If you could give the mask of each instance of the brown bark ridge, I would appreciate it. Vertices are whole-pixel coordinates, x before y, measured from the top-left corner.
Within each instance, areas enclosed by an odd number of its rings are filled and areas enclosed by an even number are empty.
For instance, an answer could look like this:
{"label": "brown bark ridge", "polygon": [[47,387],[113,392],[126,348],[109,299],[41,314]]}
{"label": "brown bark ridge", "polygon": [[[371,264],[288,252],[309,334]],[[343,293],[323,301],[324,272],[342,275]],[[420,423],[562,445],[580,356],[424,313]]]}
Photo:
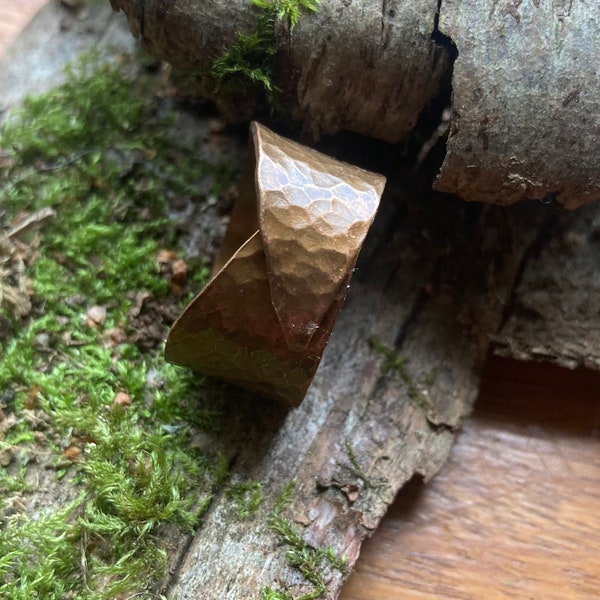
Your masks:
{"label": "brown bark ridge", "polygon": [[567,368],[583,367],[598,370],[600,366],[600,208],[595,204],[583,207],[574,213],[558,214],[552,219],[551,225],[535,245],[526,265],[507,314],[507,319],[494,339],[494,351],[503,356],[509,356],[522,360],[540,360],[553,362]]}
{"label": "brown bark ridge", "polygon": [[441,7],[439,28],[457,45],[458,57],[454,63],[452,114],[446,157],[436,184],[436,189],[459,195],[464,199],[509,204],[528,199],[554,199],[571,208],[600,199],[600,173],[597,148],[600,137],[600,78],[598,70],[598,54],[600,47],[600,6],[599,2],[492,0],[472,3],[445,0]]}
{"label": "brown bark ridge", "polygon": [[[367,0],[322,0],[317,13],[304,13],[292,32],[284,19],[276,22],[276,70],[273,83],[283,90],[282,102],[295,116],[303,119],[307,131],[314,137],[344,129],[395,142],[400,140],[413,128],[422,109],[437,92],[450,63],[446,50],[432,41],[437,8],[437,0],[388,0],[378,3]],[[237,33],[249,34],[255,31],[260,11],[248,0],[111,0],[112,6],[125,12],[132,32],[152,55],[169,61],[178,68],[197,73],[205,72],[219,55],[233,43]],[[215,98],[227,113],[237,112],[238,117],[247,118],[247,91],[230,98],[222,88]],[[201,84],[207,94],[214,90],[214,83],[205,77]]]}

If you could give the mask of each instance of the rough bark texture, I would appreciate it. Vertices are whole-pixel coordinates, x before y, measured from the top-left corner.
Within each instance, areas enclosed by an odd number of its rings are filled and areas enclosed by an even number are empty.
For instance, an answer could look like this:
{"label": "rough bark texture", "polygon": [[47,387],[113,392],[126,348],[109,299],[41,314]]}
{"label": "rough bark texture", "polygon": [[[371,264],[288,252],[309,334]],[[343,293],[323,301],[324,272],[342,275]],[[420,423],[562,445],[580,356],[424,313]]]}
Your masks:
{"label": "rough bark texture", "polygon": [[[224,497],[216,499],[204,524],[187,551],[170,591],[171,598],[257,598],[262,587],[278,581],[287,589],[298,593],[314,589],[286,563],[286,549],[280,537],[268,528],[274,498],[289,480],[296,477],[297,485],[289,512],[307,541],[316,547],[329,546],[348,557],[350,566],[356,560],[362,540],[375,528],[400,487],[416,473],[427,479],[434,475],[447,457],[456,429],[469,412],[477,393],[480,369],[490,334],[496,329],[533,225],[541,216],[539,209],[527,215],[449,202],[433,196],[421,196],[403,184],[400,192],[388,195],[361,259],[358,272],[312,388],[300,408],[287,413],[252,399],[240,398],[231,404],[233,422],[224,445],[233,463],[234,481],[263,480],[270,498],[251,522],[236,522],[231,519],[231,502]],[[405,358],[408,383],[393,370],[384,375],[381,368],[386,359],[367,343],[371,335]],[[335,598],[341,584],[341,575],[333,573],[327,598]]]}
{"label": "rough bark texture", "polygon": [[446,158],[436,185],[437,189],[457,194],[465,199],[507,204],[526,199],[554,198],[571,208],[600,198],[600,172],[597,149],[600,136],[600,78],[598,74],[598,50],[600,46],[600,2],[493,0],[473,3],[446,0],[441,7],[440,30],[455,42],[459,54],[454,66],[452,116]]}
{"label": "rough bark texture", "polygon": [[[304,120],[307,130],[313,137],[346,129],[394,142],[403,138],[414,126],[423,107],[437,92],[450,63],[448,53],[432,41],[437,5],[437,0],[385,0],[381,3],[364,0],[347,1],[323,0],[316,14],[304,14],[292,32],[284,19],[276,22],[277,66],[273,83],[283,90],[283,102],[288,110]],[[206,72],[214,59],[233,43],[236,33],[250,33],[255,31],[259,10],[248,0],[111,0],[113,7],[125,11],[132,32],[150,53],[187,71],[198,73]],[[227,99],[223,89],[216,99],[228,113],[237,112],[237,117],[247,117],[247,92],[239,93],[235,97]],[[214,83],[205,78],[204,89],[208,94],[215,88]]]}
{"label": "rough bark texture", "polygon": [[542,360],[554,362],[568,368],[582,367],[600,370],[600,209],[597,204],[581,208],[574,214],[558,215],[534,248],[515,294],[507,320],[496,337],[494,349],[500,355],[513,357],[523,360]]}
{"label": "rough bark texture", "polygon": [[[389,141],[398,141],[413,128],[423,107],[436,95],[445,76],[449,75],[452,42],[458,52],[453,79],[453,113],[446,160],[436,184],[438,189],[456,194],[465,199],[507,204],[527,199],[554,198],[571,208],[600,198],[600,172],[596,149],[600,133],[600,79],[597,72],[597,53],[600,46],[600,5],[594,1],[487,0],[475,3],[444,0],[439,5],[439,33],[435,27],[437,2],[430,0],[385,0],[382,4],[367,0],[323,0],[317,13],[304,15],[291,33],[285,22],[277,22],[277,68],[275,82],[283,91],[283,104],[299,119],[312,136],[346,129]],[[132,32],[141,38],[151,53],[190,71],[206,70],[213,59],[232,43],[236,32],[250,32],[255,28],[257,11],[248,0],[111,0],[113,6],[126,12]],[[247,95],[225,96],[222,89],[222,104],[236,107],[238,117],[248,117]],[[447,36],[445,49],[431,40]]]}
{"label": "rough bark texture", "polygon": [[399,141],[413,128],[423,108],[439,90],[440,82],[450,66],[450,58],[446,49],[435,44],[432,39],[437,8],[437,0],[385,0],[376,3],[371,0],[345,1],[325,0],[316,15],[303,18],[291,34],[278,37],[283,40],[281,61],[286,69],[282,74],[290,80],[282,83],[298,106],[298,114],[314,137],[324,133],[346,129],[391,142]]}
{"label": "rough bark texture", "polygon": [[[277,495],[293,477],[298,481],[286,512],[311,547],[329,546],[355,563],[362,540],[373,531],[400,487],[415,474],[432,478],[449,454],[455,432],[469,412],[477,393],[480,369],[491,335],[496,331],[516,281],[539,246],[540,234],[557,209],[536,203],[511,209],[463,203],[428,191],[429,179],[408,169],[392,181],[361,256],[350,293],[312,389],[299,409],[288,411],[240,393],[228,392],[230,425],[218,444],[231,464],[232,482],[262,481],[266,497],[255,517],[238,521],[232,501],[222,494],[215,499],[203,525],[192,540],[181,540],[171,553],[172,574],[163,591],[172,598],[240,599],[260,597],[262,586],[279,586],[295,594],[315,589],[286,560],[287,547],[269,525]],[[21,73],[20,85],[12,89],[1,79],[2,107],[39,85],[46,87],[60,80],[59,65],[93,45],[109,46],[123,38],[123,29],[101,9],[80,20],[56,3],[46,9],[0,66],[0,74]],[[178,206],[173,211],[185,216],[192,238],[204,231],[198,242],[211,249],[223,225],[210,210],[187,211]],[[323,150],[355,162],[375,155],[377,149],[362,139],[353,144],[345,140]],[[22,76],[33,72],[25,65],[36,52],[41,62],[35,73],[46,73],[44,81],[34,85]],[[336,598],[344,578],[340,572],[329,572],[327,598]],[[43,38],[45,47],[60,48],[60,61],[39,47]],[[189,128],[206,126],[201,119],[189,121]],[[596,240],[582,228],[584,240]],[[46,30],[54,32],[51,38],[41,37]]]}

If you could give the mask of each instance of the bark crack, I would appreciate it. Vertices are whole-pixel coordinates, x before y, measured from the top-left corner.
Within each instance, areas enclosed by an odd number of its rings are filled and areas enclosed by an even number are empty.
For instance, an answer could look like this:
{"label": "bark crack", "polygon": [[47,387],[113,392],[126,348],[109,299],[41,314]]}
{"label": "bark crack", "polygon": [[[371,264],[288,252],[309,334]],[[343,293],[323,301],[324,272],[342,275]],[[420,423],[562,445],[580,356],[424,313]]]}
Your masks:
{"label": "bark crack", "polygon": [[[450,57],[451,65],[450,70],[453,71],[453,64],[459,54],[458,49],[452,38],[442,32],[439,27],[440,18],[443,0],[438,0],[437,5],[437,9],[434,16],[434,21],[431,36],[431,38],[435,45],[446,49]],[[434,57],[437,56],[434,52]]]}
{"label": "bark crack", "polygon": [[[424,287],[421,287],[420,293],[416,296],[410,311],[401,326],[394,342],[394,346],[396,350],[399,350],[403,345],[409,330],[416,321],[419,315],[425,307],[429,296]],[[438,259],[434,268],[432,271],[432,279],[436,280],[439,272],[440,262]]]}
{"label": "bark crack", "polygon": [[514,313],[517,295],[525,273],[531,259],[541,253],[547,242],[551,239],[550,232],[558,224],[558,218],[555,212],[548,216],[539,229],[538,233],[527,246],[521,256],[512,283],[499,325],[496,331],[497,334],[503,329],[509,319]]}

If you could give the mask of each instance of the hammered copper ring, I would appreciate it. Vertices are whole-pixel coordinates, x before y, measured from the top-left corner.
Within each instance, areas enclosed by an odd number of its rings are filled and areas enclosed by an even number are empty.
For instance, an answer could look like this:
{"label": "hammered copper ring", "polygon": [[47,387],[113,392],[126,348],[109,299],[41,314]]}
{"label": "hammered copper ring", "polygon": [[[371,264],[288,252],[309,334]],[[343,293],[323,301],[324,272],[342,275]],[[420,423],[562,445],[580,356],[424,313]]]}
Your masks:
{"label": "hammered copper ring", "polygon": [[258,123],[252,123],[250,149],[240,183],[240,195],[232,212],[230,224],[209,283],[192,301],[174,324],[169,334],[165,352],[167,360],[222,379],[267,397],[295,406],[301,403],[313,379],[345,296],[360,249],[377,210],[385,179],[381,176],[338,161],[309,148],[281,137]]}

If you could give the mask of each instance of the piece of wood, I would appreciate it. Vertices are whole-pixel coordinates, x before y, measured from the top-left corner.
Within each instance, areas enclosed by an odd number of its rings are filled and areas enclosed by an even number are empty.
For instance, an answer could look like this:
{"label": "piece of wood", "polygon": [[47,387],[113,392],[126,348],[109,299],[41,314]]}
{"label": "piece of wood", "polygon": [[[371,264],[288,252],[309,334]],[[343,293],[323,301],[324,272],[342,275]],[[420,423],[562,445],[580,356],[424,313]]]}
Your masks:
{"label": "piece of wood", "polygon": [[[302,10],[298,24],[291,30],[287,19],[276,18],[274,41],[276,56],[271,83],[282,91],[279,101],[290,112],[304,121],[306,131],[315,137],[345,129],[397,143],[412,130],[423,108],[439,90],[442,79],[449,73],[450,57],[446,48],[433,42],[438,0],[386,0],[382,3],[374,3],[370,0],[321,0],[315,13]],[[249,0],[111,0],[113,7],[126,12],[132,33],[141,39],[149,53],[194,74],[203,93],[213,98],[232,120],[248,119],[260,103],[248,85],[229,85],[226,79],[217,87],[208,72],[213,61],[234,44],[238,34],[253,35],[262,12]]]}
{"label": "piece of wood", "polygon": [[485,367],[481,391],[472,416],[464,425],[448,461],[437,476],[426,486],[418,480],[411,481],[399,494],[381,526],[364,546],[355,570],[340,595],[340,600],[426,600],[487,598],[502,600],[527,598],[596,600],[600,586],[600,504],[596,493],[600,483],[600,374],[579,370],[572,372],[546,364],[530,364],[492,357]]}
{"label": "piece of wood", "polygon": [[552,198],[572,208],[600,198],[600,170],[597,163],[597,141],[600,135],[600,79],[597,75],[597,50],[600,45],[600,6],[598,2],[488,0],[475,3],[446,0],[440,8],[440,30],[451,38],[458,48],[458,56],[454,65],[452,115],[446,155],[436,186],[439,190],[457,194],[468,200],[510,204],[526,199]]}
{"label": "piece of wood", "polygon": [[541,234],[524,266],[524,271],[507,312],[507,318],[494,340],[494,349],[497,354],[525,360],[540,360],[549,361],[571,369],[581,367],[600,370],[600,208],[595,204],[581,208],[574,213],[556,212],[546,231]]}
{"label": "piece of wood", "polygon": [[[230,522],[231,506],[225,497],[217,498],[197,536],[192,542],[169,589],[170,598],[256,598],[264,587],[279,582],[284,589],[299,594],[315,590],[286,562],[286,548],[269,527],[275,497],[292,477],[298,481],[293,503],[288,512],[306,541],[317,547],[330,546],[354,564],[362,541],[376,526],[399,488],[417,472],[427,480],[435,474],[447,457],[456,431],[469,411],[478,389],[479,373],[489,334],[496,328],[533,223],[537,220],[536,206],[509,213],[490,207],[450,203],[413,190],[403,196],[388,195],[363,253],[355,280],[314,384],[300,408],[288,412],[241,397],[231,404],[232,419],[224,447],[232,461],[233,481],[264,481],[267,500],[250,523]],[[372,349],[367,340],[373,335],[405,358],[412,384],[407,386],[396,372],[380,373],[386,359]],[[330,578],[326,598],[336,598],[343,578],[336,572]],[[423,410],[412,392],[416,391],[429,409]],[[521,227],[511,220],[519,216],[524,219]],[[425,383],[434,371],[437,375],[433,383]]]}
{"label": "piece of wood", "polygon": [[[600,130],[600,79],[596,73],[597,49],[600,44],[600,5],[596,2],[487,0],[472,4],[450,0],[386,0],[378,4],[369,0],[321,0],[315,12],[304,11],[293,31],[285,19],[275,19],[273,84],[283,93],[277,98],[288,114],[303,120],[305,131],[314,137],[344,129],[396,143],[412,130],[425,106],[443,89],[442,97],[450,97],[449,79],[452,74],[452,116],[446,155],[436,187],[466,199],[507,205],[526,199],[552,198],[572,208],[600,198],[600,176],[596,148]],[[248,0],[111,0],[114,7],[126,11],[133,34],[140,37],[150,53],[195,74],[204,95],[214,98],[232,119],[247,119],[261,104],[246,85],[225,80],[216,85],[209,73],[212,63],[235,45],[238,34],[250,35],[256,32],[262,10]],[[271,59],[254,57],[256,70]],[[254,54],[268,54],[263,47]]]}

